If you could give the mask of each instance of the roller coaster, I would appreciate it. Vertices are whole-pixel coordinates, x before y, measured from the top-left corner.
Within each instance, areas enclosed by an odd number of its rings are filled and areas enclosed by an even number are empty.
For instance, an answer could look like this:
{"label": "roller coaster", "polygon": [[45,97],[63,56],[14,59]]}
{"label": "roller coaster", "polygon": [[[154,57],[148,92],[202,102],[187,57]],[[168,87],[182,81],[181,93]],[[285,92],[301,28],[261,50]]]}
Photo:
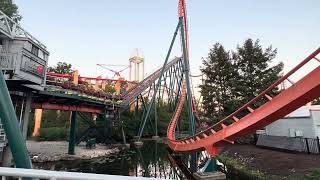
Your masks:
{"label": "roller coaster", "polygon": [[[35,99],[32,105],[33,108],[46,109],[66,110],[76,112],[98,113],[104,118],[109,117],[121,121],[120,113],[134,105],[137,110],[140,101],[142,104],[143,112],[139,127],[137,134],[137,142],[139,142],[143,134],[147,122],[150,121],[151,112],[157,113],[156,109],[160,100],[167,100],[172,109],[172,117],[167,130],[168,145],[174,153],[192,153],[191,167],[192,171],[197,171],[196,152],[201,151],[206,151],[212,159],[217,156],[219,147],[229,143],[233,144],[235,140],[243,136],[254,133],[260,129],[283,117],[316,98],[320,97],[320,67],[318,66],[308,73],[305,70],[303,75],[299,74],[301,78],[295,82],[291,78],[295,74],[311,61],[316,61],[320,63],[319,52],[320,54],[320,47],[308,56],[298,65],[250,101],[228,116],[217,123],[206,128],[200,127],[200,123],[196,123],[198,119],[196,104],[191,87],[190,70],[187,14],[185,0],[179,0],[179,8],[178,12],[179,20],[173,35],[163,66],[151,74],[140,82],[135,82],[120,80],[84,77],[79,76],[59,74],[50,72],[46,74],[46,87],[41,91],[36,92],[34,95]],[[97,86],[105,86],[106,83],[113,84],[126,85],[124,92],[114,93],[112,94],[90,88],[84,85],[89,80],[94,80]],[[177,138],[178,125],[181,120],[181,112],[187,103],[189,132],[189,136],[185,138]],[[170,60],[170,55],[178,34],[180,33],[182,56]],[[272,96],[272,92],[284,82],[289,82],[289,86],[276,95]],[[26,162],[20,162],[20,167],[29,167],[22,164]],[[155,121],[156,130],[155,135],[157,135],[157,118]],[[5,120],[11,116],[0,117]],[[14,139],[9,139],[10,145]]]}

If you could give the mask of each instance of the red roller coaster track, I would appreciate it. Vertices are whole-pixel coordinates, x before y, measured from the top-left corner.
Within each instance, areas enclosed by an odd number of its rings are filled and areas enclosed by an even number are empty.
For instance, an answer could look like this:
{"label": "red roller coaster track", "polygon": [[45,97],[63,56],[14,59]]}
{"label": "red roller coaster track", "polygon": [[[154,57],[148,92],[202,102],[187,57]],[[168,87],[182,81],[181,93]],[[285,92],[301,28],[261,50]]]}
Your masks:
{"label": "red roller coaster track", "polygon": [[[206,150],[210,155],[215,156],[217,153],[217,147],[227,142],[231,143],[240,137],[254,132],[283,117],[316,98],[320,96],[320,67],[317,67],[297,82],[295,83],[288,79],[289,77],[300,69],[306,64],[313,59],[320,62],[316,56],[320,53],[320,48],[319,48],[293,69],[252,100],[224,119],[203,131],[199,132],[196,135],[183,139],[176,140],[175,135],[175,130],[185,99],[186,88],[184,86],[178,106],[172,119],[168,127],[167,135],[169,143],[168,142],[170,148],[177,152],[183,152],[201,150]],[[292,86],[284,90],[279,94],[273,97],[268,94],[284,81],[292,82]],[[267,100],[268,101],[256,109],[253,109],[253,104],[262,99]],[[240,113],[248,110],[250,113],[241,118],[238,117]]]}
{"label": "red roller coaster track", "polygon": [[[300,69],[311,60],[314,59],[320,62],[319,58],[315,57],[320,53],[320,48],[319,48],[293,69],[249,102],[236,111],[212,126],[203,131],[199,132],[193,136],[188,137],[184,139],[175,139],[175,131],[186,97],[186,81],[184,84],[179,101],[179,103],[168,127],[167,134],[169,147],[174,151],[179,152],[187,152],[201,150],[205,150],[212,156],[218,155],[217,147],[226,143],[230,143],[242,136],[253,133],[257,130],[262,128],[281,118],[316,98],[320,96],[320,68],[319,66],[295,83],[288,78]],[[179,0],[179,16],[184,18],[186,40],[187,58],[188,56],[188,36],[185,0]],[[271,91],[285,81],[288,81],[292,86],[284,90],[279,94],[271,98]],[[255,109],[253,109],[255,103],[264,99],[265,103]],[[239,115],[245,111],[250,113],[241,118]]]}

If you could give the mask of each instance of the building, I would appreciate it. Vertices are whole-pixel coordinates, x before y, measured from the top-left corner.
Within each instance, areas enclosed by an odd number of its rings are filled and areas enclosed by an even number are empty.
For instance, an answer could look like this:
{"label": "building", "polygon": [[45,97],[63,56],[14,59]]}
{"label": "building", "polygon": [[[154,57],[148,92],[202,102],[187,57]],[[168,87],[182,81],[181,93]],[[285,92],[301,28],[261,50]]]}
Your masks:
{"label": "building", "polygon": [[[11,97],[14,108],[17,114],[17,119],[19,123],[22,134],[26,139],[29,118],[32,102],[32,94],[44,90],[46,82],[46,72],[48,61],[49,52],[46,50],[46,46],[26,31],[17,23],[0,11],[0,72],[4,75]],[[0,164],[3,166],[11,166],[11,153],[3,127],[2,123],[0,118]]]}
{"label": "building", "polygon": [[300,108],[283,118],[267,126],[266,125],[265,131],[266,135],[273,136],[296,137],[313,138],[320,137],[320,105],[311,105],[309,106],[304,106]]}
{"label": "building", "polygon": [[5,77],[10,90],[19,90],[23,89],[36,90],[43,90],[45,86],[45,79],[46,71],[48,60],[49,53],[46,48],[41,42],[36,39],[29,33],[22,29],[20,25],[16,23],[0,11],[0,66]]}

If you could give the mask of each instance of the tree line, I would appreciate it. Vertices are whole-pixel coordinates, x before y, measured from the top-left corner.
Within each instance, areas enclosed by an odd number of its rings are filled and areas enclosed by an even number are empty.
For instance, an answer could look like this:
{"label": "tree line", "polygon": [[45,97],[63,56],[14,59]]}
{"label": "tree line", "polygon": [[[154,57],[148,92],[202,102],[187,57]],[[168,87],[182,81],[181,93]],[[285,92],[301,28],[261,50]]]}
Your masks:
{"label": "tree line", "polygon": [[[226,50],[223,45],[216,42],[210,50],[207,57],[202,59],[203,66],[200,69],[204,76],[204,81],[200,86],[201,90],[200,91],[203,98],[203,114],[207,120],[214,123],[220,120],[230,114],[255,97],[282,76],[283,65],[282,61],[274,65],[274,59],[277,53],[277,49],[273,49],[271,45],[266,48],[263,48],[259,40],[247,39],[242,45],[238,45],[235,50]],[[277,93],[277,88],[276,91],[272,93]]]}

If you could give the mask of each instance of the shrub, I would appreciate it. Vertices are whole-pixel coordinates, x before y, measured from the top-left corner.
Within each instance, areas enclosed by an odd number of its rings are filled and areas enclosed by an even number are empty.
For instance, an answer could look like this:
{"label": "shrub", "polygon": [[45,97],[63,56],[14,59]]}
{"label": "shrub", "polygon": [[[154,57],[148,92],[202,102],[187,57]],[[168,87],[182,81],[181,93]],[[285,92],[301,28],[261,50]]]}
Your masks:
{"label": "shrub", "polygon": [[50,127],[48,128],[40,128],[38,140],[41,141],[55,141],[64,140],[68,140],[68,129],[64,127]]}

